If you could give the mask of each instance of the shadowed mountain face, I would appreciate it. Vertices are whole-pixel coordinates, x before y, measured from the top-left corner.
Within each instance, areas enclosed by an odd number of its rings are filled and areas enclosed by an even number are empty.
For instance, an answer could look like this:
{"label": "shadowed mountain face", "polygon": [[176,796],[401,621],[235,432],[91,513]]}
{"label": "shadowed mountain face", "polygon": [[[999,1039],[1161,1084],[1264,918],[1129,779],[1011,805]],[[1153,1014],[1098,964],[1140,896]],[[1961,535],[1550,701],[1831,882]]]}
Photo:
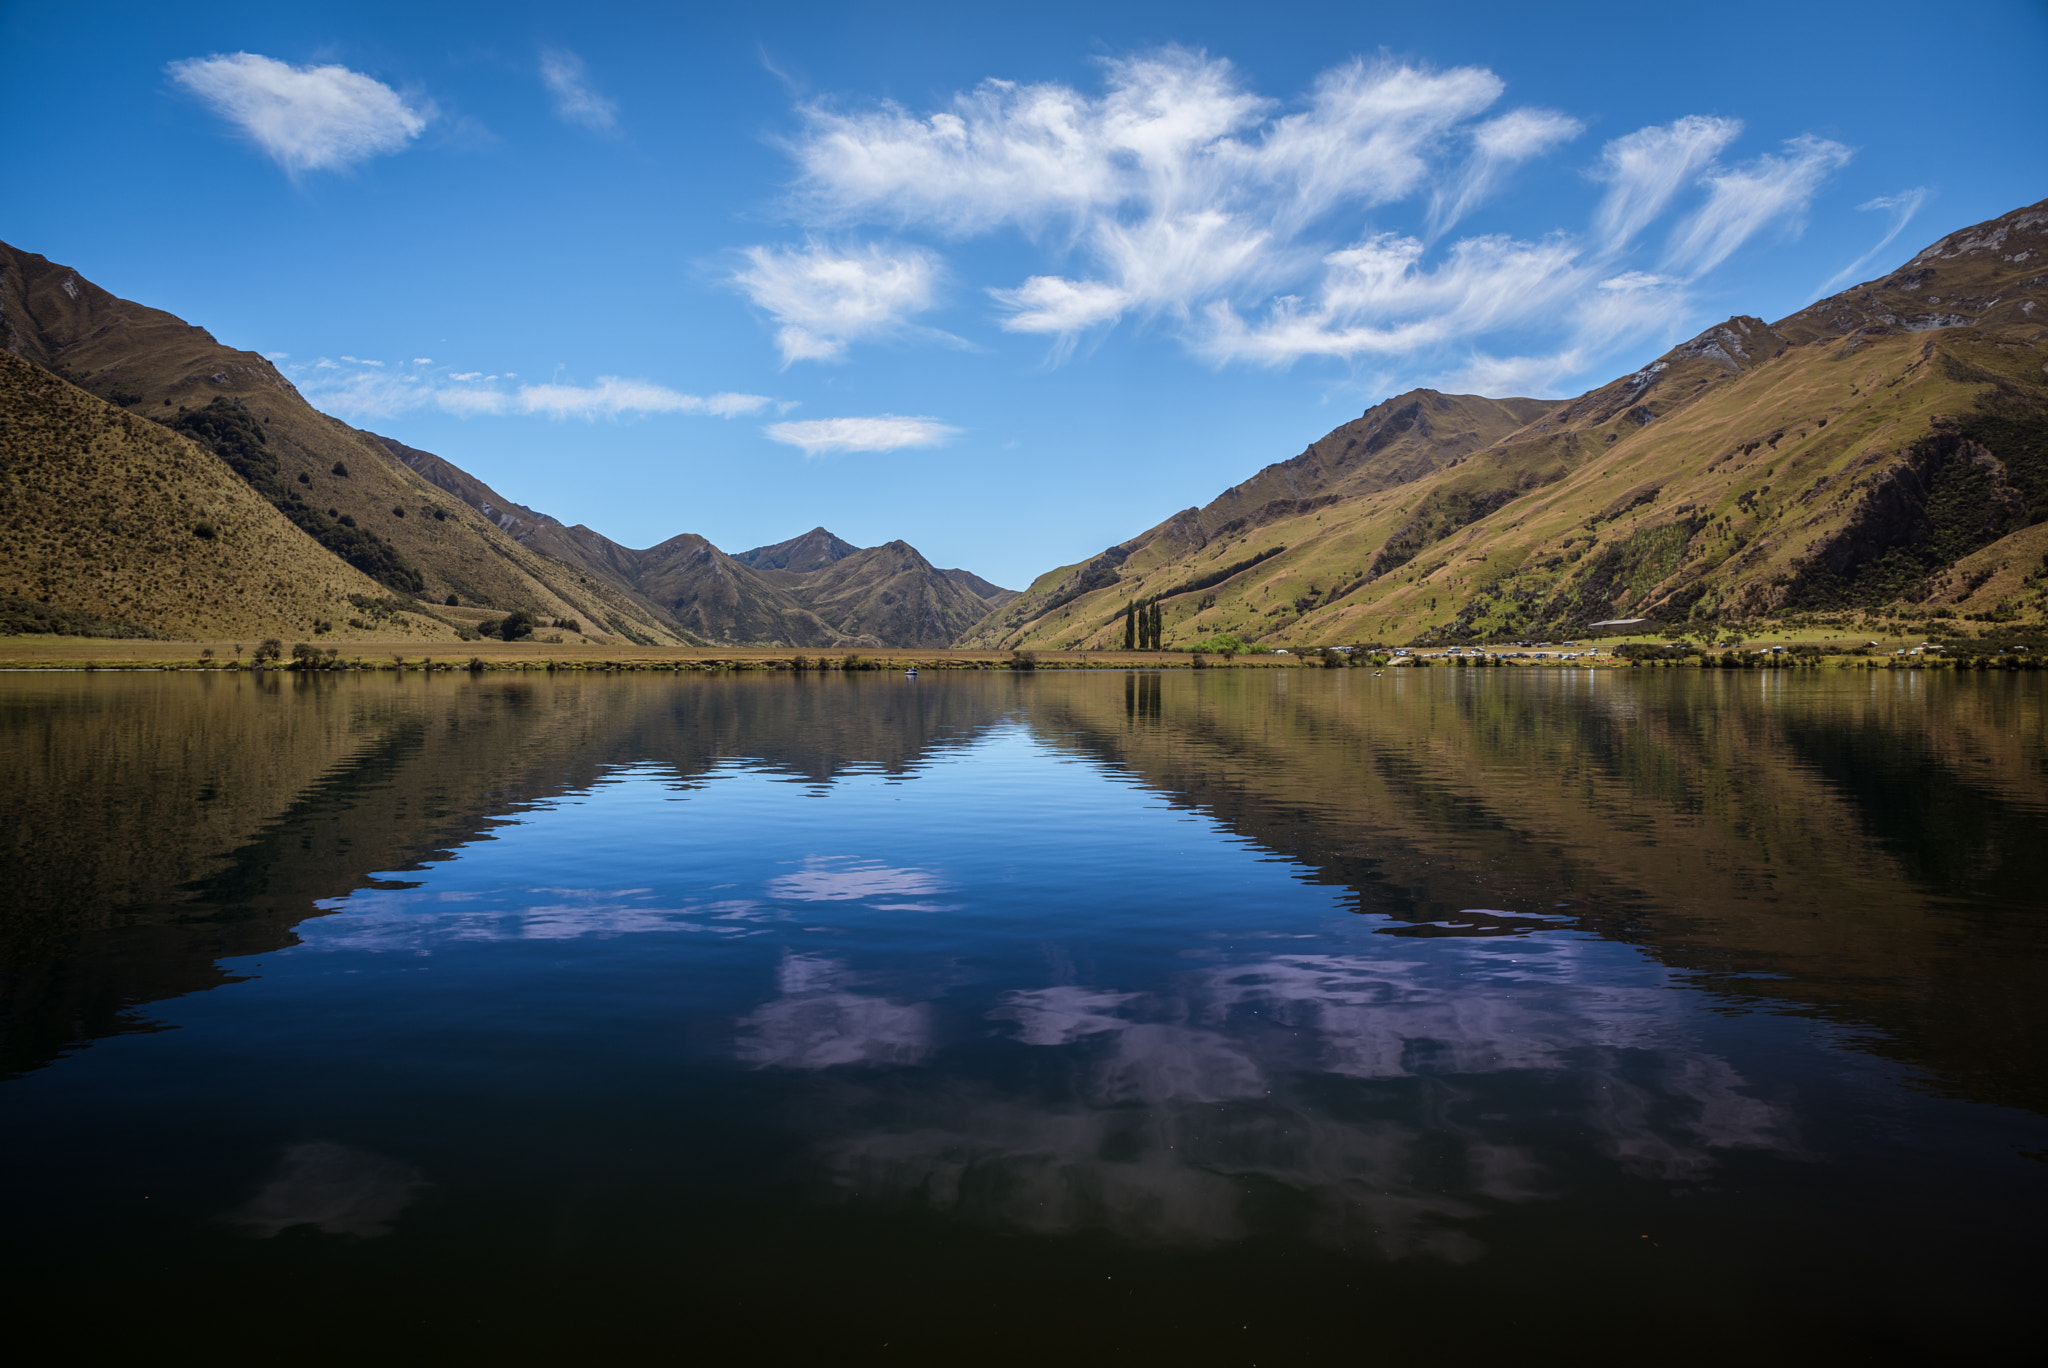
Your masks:
{"label": "shadowed mountain face", "polygon": [[[391,567],[383,588],[440,609],[449,593],[476,610],[522,608],[544,618],[577,618],[599,632],[667,642],[681,640],[669,624],[614,586],[528,548],[489,517],[414,472],[379,440],[312,408],[265,357],[221,345],[210,334],[162,311],[117,298],[58,263],[0,244],[0,345],[139,418],[194,424],[218,402],[231,408],[227,425],[263,433],[261,455],[276,488],[270,499],[289,515],[303,503],[309,523],[339,525],[373,543],[376,563]],[[180,626],[178,632],[223,630],[219,628]],[[83,427],[70,440],[81,444],[89,435]],[[268,594],[267,583],[243,588]]]}
{"label": "shadowed mountain face", "polygon": [[1898,271],[1772,323],[1733,316],[1636,371],[1569,401],[1546,403],[1415,392],[1387,401],[1293,459],[1086,562],[1050,571],[973,634],[981,645],[1106,646],[1120,640],[1125,602],[1162,596],[1167,644],[1186,644],[1216,632],[1301,645],[1513,639],[1625,616],[1700,628],[1776,612],[1909,607],[1998,623],[2041,621],[2048,598],[2048,404],[2048,201],[1943,238]]}
{"label": "shadowed mountain face", "polygon": [[[798,547],[785,569],[756,562],[760,576],[838,630],[865,643],[932,647],[949,646],[990,611],[992,598],[978,589],[987,582],[962,572],[938,570],[910,545],[900,540],[858,551],[821,528],[783,547]],[[997,597],[1009,592],[987,586]]]}
{"label": "shadowed mountain face", "polygon": [[[938,571],[901,541],[863,552],[822,529],[732,558],[692,533],[637,551],[513,501],[447,460],[393,438],[355,429],[311,408],[266,358],[227,347],[172,315],[115,297],[62,266],[0,244],[0,345],[138,417],[193,427],[202,442],[215,427],[260,432],[272,501],[313,534],[323,533],[385,587],[442,611],[451,592],[469,613],[441,613],[455,623],[521,607],[544,619],[574,618],[588,640],[815,647],[945,646],[1010,594],[964,571]],[[57,606],[85,611],[93,593],[57,582]],[[196,624],[174,614],[176,633],[245,630],[230,623]],[[91,424],[80,418],[72,444],[88,443]],[[49,578],[39,570],[14,575],[20,585]],[[311,630],[294,617],[279,630]],[[823,573],[815,585],[788,577]]]}

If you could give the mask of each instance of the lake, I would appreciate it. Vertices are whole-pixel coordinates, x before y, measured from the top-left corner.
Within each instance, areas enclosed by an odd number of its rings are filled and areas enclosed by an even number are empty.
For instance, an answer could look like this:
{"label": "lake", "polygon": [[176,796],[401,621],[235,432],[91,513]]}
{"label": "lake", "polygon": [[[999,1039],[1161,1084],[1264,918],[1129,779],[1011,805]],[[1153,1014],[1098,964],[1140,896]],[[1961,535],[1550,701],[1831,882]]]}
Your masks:
{"label": "lake", "polygon": [[0,1153],[12,1339],[55,1335],[81,1357],[178,1349],[289,1361],[670,1361],[1460,1363],[1569,1354],[1588,1362],[1960,1361],[2033,1341],[2048,1225],[2048,695],[2039,676],[1823,671],[1356,670],[798,675],[19,675],[0,677],[7,884],[0,901]]}

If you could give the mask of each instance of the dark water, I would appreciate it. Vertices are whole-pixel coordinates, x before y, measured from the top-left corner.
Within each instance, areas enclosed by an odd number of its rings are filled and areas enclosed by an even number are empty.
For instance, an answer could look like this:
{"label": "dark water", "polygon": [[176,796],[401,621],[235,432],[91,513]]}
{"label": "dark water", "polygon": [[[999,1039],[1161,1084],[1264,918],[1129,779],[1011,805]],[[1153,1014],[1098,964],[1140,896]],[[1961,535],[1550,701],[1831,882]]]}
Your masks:
{"label": "dark water", "polygon": [[81,1360],[169,1348],[240,1360],[1297,1363],[1954,1361],[2035,1346],[2048,1209],[2048,733],[2038,676],[1436,672],[1373,679],[1360,672],[599,679],[12,676],[0,681],[7,884],[0,896],[0,1174],[11,1342],[51,1336]]}

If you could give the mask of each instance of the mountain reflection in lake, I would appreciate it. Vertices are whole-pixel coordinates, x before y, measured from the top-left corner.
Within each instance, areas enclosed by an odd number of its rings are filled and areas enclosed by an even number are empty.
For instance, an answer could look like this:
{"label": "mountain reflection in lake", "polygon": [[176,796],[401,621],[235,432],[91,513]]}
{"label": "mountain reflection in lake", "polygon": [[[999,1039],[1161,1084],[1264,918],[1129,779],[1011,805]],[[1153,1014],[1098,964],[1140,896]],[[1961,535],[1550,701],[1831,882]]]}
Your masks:
{"label": "mountain reflection in lake", "polygon": [[2048,876],[2048,744],[2038,677],[1437,671],[1385,678],[1335,671],[791,678],[16,677],[0,683],[9,882],[0,929],[0,1150],[19,1327],[92,1326],[94,1344],[208,1343],[219,1330],[295,1337],[293,1358],[803,1357],[1277,1363],[1341,1353],[1411,1364],[1537,1353],[1806,1362],[1995,1351],[2029,1328],[2048,1190],[2043,913]]}

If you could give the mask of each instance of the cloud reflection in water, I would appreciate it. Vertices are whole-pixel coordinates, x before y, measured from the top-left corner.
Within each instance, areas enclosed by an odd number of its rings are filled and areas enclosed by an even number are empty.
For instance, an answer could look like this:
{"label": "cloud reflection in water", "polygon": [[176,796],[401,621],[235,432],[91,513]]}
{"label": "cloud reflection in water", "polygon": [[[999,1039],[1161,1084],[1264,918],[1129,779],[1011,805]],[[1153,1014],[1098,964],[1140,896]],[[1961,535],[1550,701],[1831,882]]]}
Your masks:
{"label": "cloud reflection in water", "polygon": [[813,1070],[845,1065],[902,1065],[920,1063],[931,1053],[931,1008],[923,1004],[904,1005],[843,990],[844,964],[815,955],[787,955],[778,976],[782,995],[742,1019],[738,1052],[742,1059],[759,1066]]}
{"label": "cloud reflection in water", "polygon": [[245,1207],[225,1218],[227,1224],[254,1238],[268,1239],[297,1226],[308,1226],[327,1234],[373,1239],[391,1233],[393,1222],[419,1191],[428,1186],[418,1170],[401,1161],[324,1140],[287,1147],[273,1175]]}
{"label": "cloud reflection in water", "polygon": [[[903,1203],[1042,1234],[1096,1229],[1146,1243],[1216,1244],[1292,1223],[1320,1242],[1396,1257],[1468,1261],[1484,1251],[1471,1227],[1498,1204],[1558,1199],[1586,1179],[1586,1149],[1627,1178],[1695,1182],[1717,1167],[1716,1150],[1763,1149],[1798,1156],[1786,1113],[1744,1092],[1745,1080],[1726,1060],[1688,1048],[1658,987],[1572,984],[1572,945],[1538,956],[1474,952],[1453,975],[1420,963],[1341,955],[1285,955],[1198,971],[1173,995],[1068,985],[1006,993],[986,1016],[1021,1047],[1054,1055],[1009,1093],[946,1065],[882,1078],[845,1077],[820,1151],[839,1184],[862,1200]],[[819,1070],[837,1064],[918,1063],[933,1054],[929,1008],[848,993],[842,965],[793,955],[784,967],[784,995],[746,1019],[740,1054],[751,1063]],[[880,1112],[900,1119],[886,1128],[851,1120]]]}

